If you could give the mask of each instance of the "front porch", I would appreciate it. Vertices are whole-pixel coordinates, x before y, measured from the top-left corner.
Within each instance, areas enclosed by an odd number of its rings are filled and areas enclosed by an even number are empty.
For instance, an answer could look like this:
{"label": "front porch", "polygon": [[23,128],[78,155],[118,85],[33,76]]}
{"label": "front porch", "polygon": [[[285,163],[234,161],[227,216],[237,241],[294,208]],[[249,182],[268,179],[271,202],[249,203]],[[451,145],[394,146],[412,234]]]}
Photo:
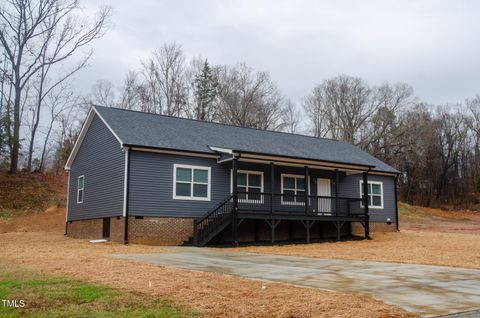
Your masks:
{"label": "front porch", "polygon": [[369,238],[369,220],[368,199],[367,195],[360,196],[360,190],[357,197],[342,187],[342,180],[346,175],[361,174],[361,182],[356,189],[361,185],[364,193],[368,193],[368,175],[369,169],[364,167],[328,167],[316,165],[305,165],[288,163],[253,161],[243,157],[239,159],[233,156],[230,160],[225,160],[219,164],[227,165],[231,170],[231,193],[202,218],[194,222],[194,244],[200,246],[205,245],[221,233],[224,237],[226,229],[232,230],[227,237],[236,246],[239,241],[238,228],[245,222],[254,226],[255,236],[254,240],[258,241],[258,221],[267,224],[269,229],[269,240],[272,244],[277,241],[276,230],[282,222],[287,222],[290,229],[292,222],[302,223],[305,231],[305,242],[311,242],[312,230],[321,223],[328,223],[334,226],[337,240],[341,239],[342,234],[350,235],[352,222],[359,222],[365,230],[365,238]]}

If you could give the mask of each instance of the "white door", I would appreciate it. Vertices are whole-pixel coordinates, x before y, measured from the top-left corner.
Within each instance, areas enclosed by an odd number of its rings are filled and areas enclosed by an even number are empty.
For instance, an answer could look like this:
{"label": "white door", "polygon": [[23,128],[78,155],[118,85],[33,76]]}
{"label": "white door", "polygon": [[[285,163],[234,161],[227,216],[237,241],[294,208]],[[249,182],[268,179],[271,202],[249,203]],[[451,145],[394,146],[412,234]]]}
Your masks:
{"label": "white door", "polygon": [[[326,196],[330,197],[331,195],[331,181],[330,179],[326,179],[318,178],[317,181],[317,195],[320,196]],[[323,214],[330,215],[332,210],[332,199],[328,198],[318,198],[318,210],[319,214]]]}

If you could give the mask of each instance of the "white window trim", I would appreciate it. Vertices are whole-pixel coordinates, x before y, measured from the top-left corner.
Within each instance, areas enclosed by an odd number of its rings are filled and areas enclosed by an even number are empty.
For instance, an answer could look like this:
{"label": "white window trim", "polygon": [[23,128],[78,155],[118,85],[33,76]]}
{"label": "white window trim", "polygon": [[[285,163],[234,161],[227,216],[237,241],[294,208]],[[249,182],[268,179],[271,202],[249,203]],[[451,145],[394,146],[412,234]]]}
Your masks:
{"label": "white window trim", "polygon": [[[253,174],[260,175],[261,177],[261,193],[264,193],[264,172],[262,171],[248,170],[237,170],[237,173],[247,173],[247,185],[248,183],[248,174]],[[239,199],[238,202],[241,203],[260,203],[258,204],[264,203],[264,195],[262,194],[260,200]],[[231,179],[230,186],[230,193],[233,193],[233,170],[230,170]],[[237,187],[238,189],[238,184]]]}
{"label": "white window trim", "polygon": [[[81,175],[77,177],[77,204],[80,204],[84,202],[85,192],[84,187],[85,189],[85,179],[84,175]],[[79,184],[80,178],[82,178],[83,182],[83,187],[80,189]],[[83,200],[79,201],[79,195],[81,189],[82,192],[82,199]]]}
{"label": "white window trim", "polygon": [[[380,185],[381,195],[380,194],[381,200],[381,206],[377,206],[369,205],[369,209],[384,209],[384,199],[383,182],[379,181],[368,181],[368,184],[375,184]],[[359,180],[360,189],[360,198],[363,198],[362,194],[363,186],[363,180]],[[363,199],[360,203],[360,207],[363,208],[364,208],[363,201]],[[372,198],[372,202],[373,204],[373,200]]]}
{"label": "white window trim", "polygon": [[[180,164],[174,164],[173,171],[173,199],[178,200],[182,200],[205,201],[211,201],[211,167],[205,166],[200,166]],[[191,186],[191,196],[181,196],[176,194],[176,182],[177,184],[176,176],[176,172],[177,168],[183,168],[192,169],[192,181],[190,182]],[[203,198],[204,197],[193,197],[193,184],[194,186],[193,177],[193,169],[202,170],[207,170],[208,174],[207,189],[207,197]]]}
{"label": "white window trim", "polygon": [[[284,177],[306,178],[305,177],[304,175],[288,174],[281,174],[281,204],[284,205],[296,205],[303,206],[306,204],[303,202],[297,202],[285,201],[283,200],[284,186]],[[309,196],[310,194],[310,176],[308,176],[308,181],[306,184],[307,192]],[[298,189],[295,189],[295,193],[296,195],[296,190]]]}

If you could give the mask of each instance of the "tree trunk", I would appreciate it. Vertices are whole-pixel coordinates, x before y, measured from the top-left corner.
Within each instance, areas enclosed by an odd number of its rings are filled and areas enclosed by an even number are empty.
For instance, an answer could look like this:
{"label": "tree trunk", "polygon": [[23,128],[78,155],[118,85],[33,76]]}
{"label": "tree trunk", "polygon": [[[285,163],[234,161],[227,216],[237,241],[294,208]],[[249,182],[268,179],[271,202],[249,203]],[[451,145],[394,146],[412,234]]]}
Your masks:
{"label": "tree trunk", "polygon": [[45,139],[41,156],[41,158],[38,170],[40,171],[38,172],[43,172],[44,168],[45,157],[47,145],[51,132],[53,125],[55,119],[52,119],[50,123],[48,131],[46,136]]}
{"label": "tree trunk", "polygon": [[36,133],[39,124],[41,107],[42,102],[43,98],[43,88],[44,80],[45,76],[44,67],[42,67],[41,72],[41,77],[40,84],[38,92],[38,94],[34,124],[32,128],[28,156],[27,170],[30,172],[32,167],[33,150]]}
{"label": "tree trunk", "polygon": [[18,169],[19,148],[20,142],[19,138],[20,134],[20,114],[21,94],[21,90],[19,77],[18,70],[16,70],[15,92],[14,109],[14,119],[13,128],[14,126],[13,133],[12,148],[10,164],[10,173],[17,173]]}

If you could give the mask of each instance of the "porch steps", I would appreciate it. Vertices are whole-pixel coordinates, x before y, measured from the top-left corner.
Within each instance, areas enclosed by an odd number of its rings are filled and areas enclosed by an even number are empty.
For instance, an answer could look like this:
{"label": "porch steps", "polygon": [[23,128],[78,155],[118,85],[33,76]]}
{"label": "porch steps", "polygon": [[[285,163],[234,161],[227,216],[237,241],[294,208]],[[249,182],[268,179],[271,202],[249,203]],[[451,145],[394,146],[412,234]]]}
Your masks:
{"label": "porch steps", "polygon": [[202,247],[206,245],[208,243],[223,230],[232,223],[232,219],[231,214],[224,214],[226,215],[222,216],[220,220],[216,220],[215,225],[208,235],[207,235],[202,239],[198,241],[197,242],[197,246]]}
{"label": "porch steps", "polygon": [[233,201],[234,197],[233,195],[229,195],[216,206],[205,214],[201,219],[195,220],[194,227],[194,245],[202,247],[204,246],[216,236],[230,224],[233,222]]}

